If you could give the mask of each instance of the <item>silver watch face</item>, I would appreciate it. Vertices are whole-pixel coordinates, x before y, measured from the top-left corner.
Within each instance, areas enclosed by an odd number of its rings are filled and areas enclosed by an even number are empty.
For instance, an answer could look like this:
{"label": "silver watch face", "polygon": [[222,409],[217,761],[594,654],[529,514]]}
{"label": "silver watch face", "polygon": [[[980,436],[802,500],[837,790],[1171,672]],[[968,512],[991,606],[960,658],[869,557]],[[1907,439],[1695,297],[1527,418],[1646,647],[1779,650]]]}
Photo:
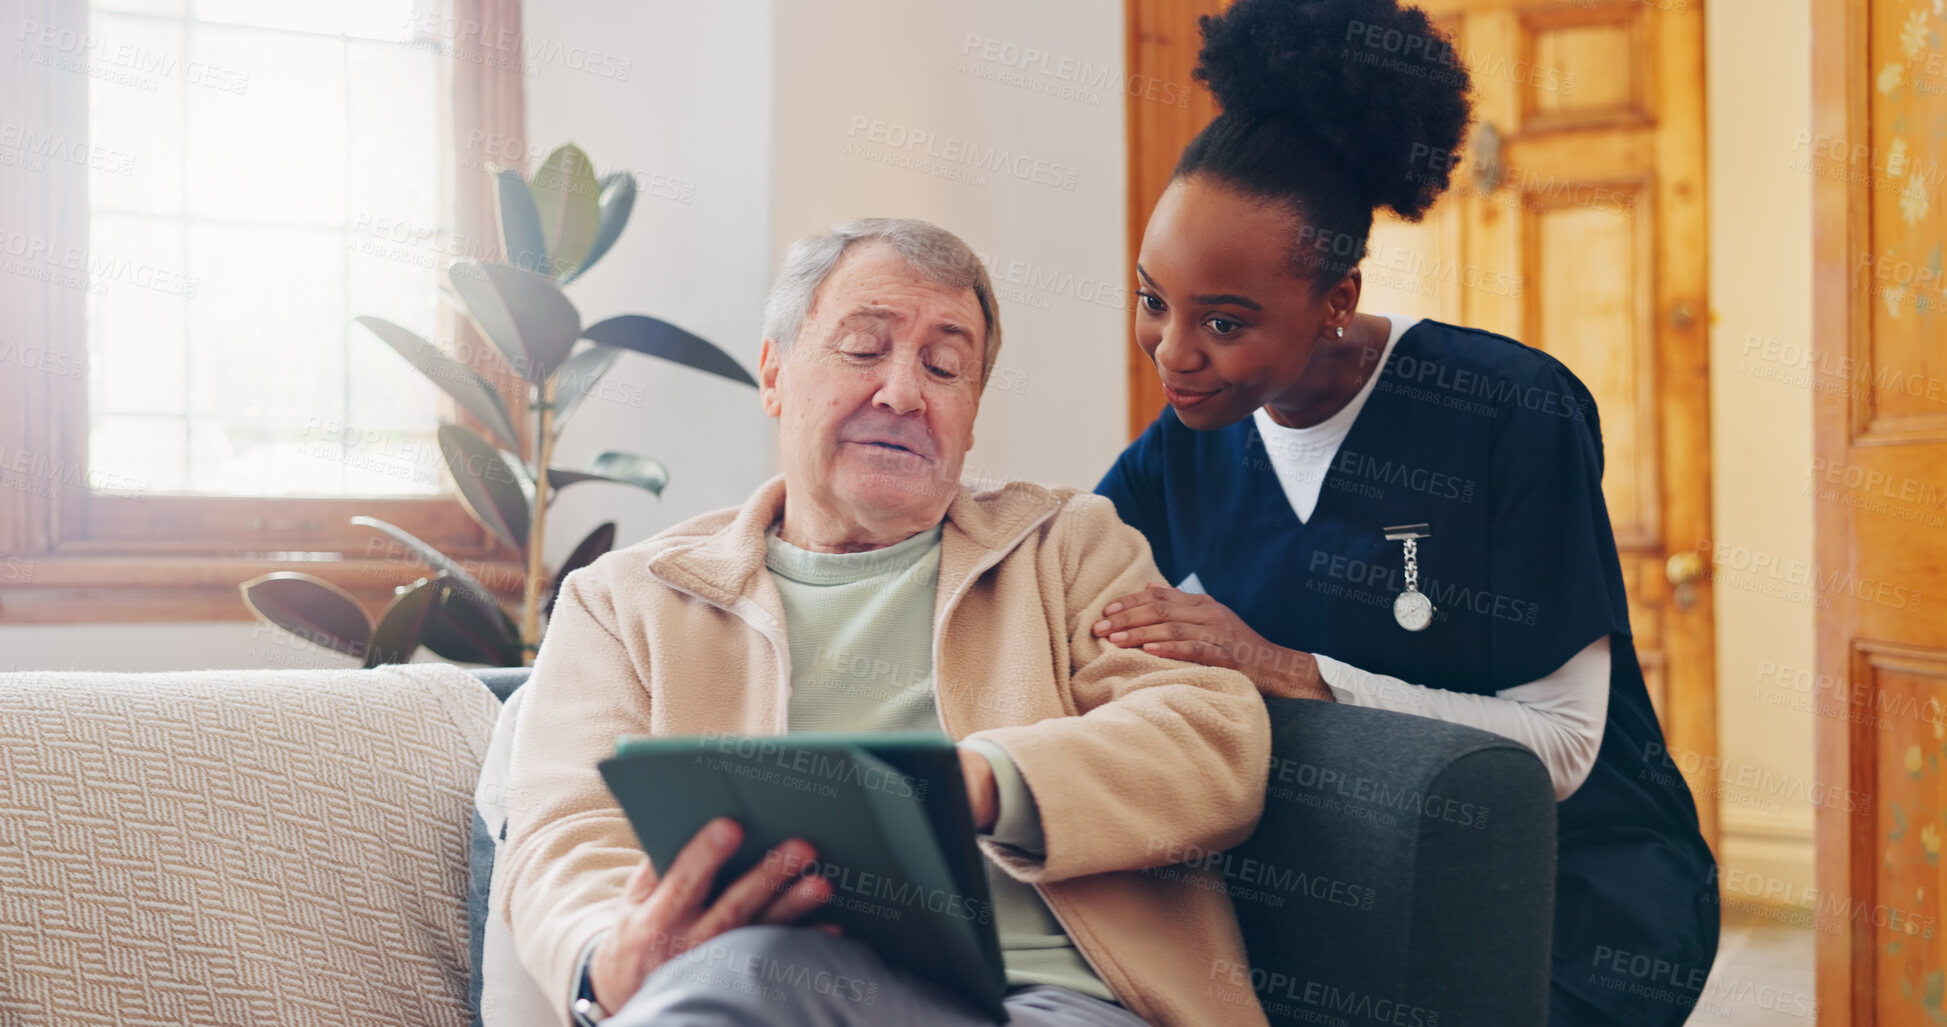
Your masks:
{"label": "silver watch face", "polygon": [[1401,593],[1395,600],[1394,611],[1396,621],[1403,628],[1409,631],[1419,631],[1425,629],[1431,622],[1435,610],[1430,600],[1422,593],[1415,591]]}

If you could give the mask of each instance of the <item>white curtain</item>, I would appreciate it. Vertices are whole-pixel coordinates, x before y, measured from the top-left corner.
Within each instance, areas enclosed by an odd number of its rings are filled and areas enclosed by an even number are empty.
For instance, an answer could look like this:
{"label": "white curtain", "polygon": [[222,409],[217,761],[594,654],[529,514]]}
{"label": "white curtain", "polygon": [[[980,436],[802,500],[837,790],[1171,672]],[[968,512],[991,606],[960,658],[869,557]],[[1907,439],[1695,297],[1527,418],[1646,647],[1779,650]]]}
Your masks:
{"label": "white curtain", "polygon": [[[89,14],[85,0],[14,0],[5,19],[10,52],[0,52],[0,355],[0,476],[20,456],[30,463],[62,452],[62,433],[74,431],[82,386],[70,377],[43,372],[47,366],[71,366],[85,354],[85,290],[73,284],[85,278],[89,231],[86,196],[88,169],[88,80],[82,47],[58,45],[86,34]],[[0,554],[47,552],[56,537],[54,500],[44,490],[0,479]],[[42,31],[53,33],[57,46],[39,45]]]}

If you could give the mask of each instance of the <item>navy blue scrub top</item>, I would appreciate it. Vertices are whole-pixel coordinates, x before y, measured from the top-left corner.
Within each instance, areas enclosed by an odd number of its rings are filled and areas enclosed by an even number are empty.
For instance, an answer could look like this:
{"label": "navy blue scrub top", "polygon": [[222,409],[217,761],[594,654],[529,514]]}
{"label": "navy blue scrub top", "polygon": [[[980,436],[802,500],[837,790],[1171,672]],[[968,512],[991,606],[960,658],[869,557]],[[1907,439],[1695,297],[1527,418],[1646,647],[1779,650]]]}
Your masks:
{"label": "navy blue scrub top", "polygon": [[[1692,796],[1668,754],[1634,651],[1618,554],[1600,485],[1603,462],[1597,409],[1585,386],[1556,359],[1503,336],[1424,320],[1403,334],[1328,469],[1310,522],[1297,519],[1252,418],[1209,433],[1188,429],[1167,406],[1096,487],[1148,541],[1169,584],[1189,576],[1270,642],[1421,685],[1484,696],[1545,677],[1604,634],[1612,638],[1608,722],[1595,766],[1585,783],[1560,806],[1555,983],[1632,1022],[1662,1021],[1614,981],[1614,953],[1649,954],[1679,969],[1649,984],[1697,995],[1715,952],[1718,926],[1714,861],[1702,839]],[[1385,540],[1382,527],[1426,523],[1432,535],[1418,542],[1419,586],[1438,610],[1424,631],[1406,631],[1394,620],[1393,600],[1404,588],[1402,542]]]}

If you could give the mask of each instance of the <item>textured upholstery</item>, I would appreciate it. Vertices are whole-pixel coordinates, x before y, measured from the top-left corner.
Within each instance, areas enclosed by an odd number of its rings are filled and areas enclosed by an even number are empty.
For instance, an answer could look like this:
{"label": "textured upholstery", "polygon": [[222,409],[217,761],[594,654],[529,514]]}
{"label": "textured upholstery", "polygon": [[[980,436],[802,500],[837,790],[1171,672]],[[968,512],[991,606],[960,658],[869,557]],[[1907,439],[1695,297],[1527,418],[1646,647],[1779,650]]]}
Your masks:
{"label": "textured upholstery", "polygon": [[468,1022],[467,891],[472,792],[500,704],[476,677],[449,665],[423,664],[366,671],[221,671],[155,674],[16,673],[0,676],[0,1024],[179,1024],[458,1025]]}
{"label": "textured upholstery", "polygon": [[1227,855],[1224,865],[1253,966],[1249,978],[1273,1024],[1363,1023],[1450,1027],[1540,1027],[1546,1020],[1555,884],[1555,803],[1549,773],[1534,752],[1515,742],[1476,729],[1408,715],[1332,703],[1272,699],[1273,757],[1264,816],[1254,836]]}

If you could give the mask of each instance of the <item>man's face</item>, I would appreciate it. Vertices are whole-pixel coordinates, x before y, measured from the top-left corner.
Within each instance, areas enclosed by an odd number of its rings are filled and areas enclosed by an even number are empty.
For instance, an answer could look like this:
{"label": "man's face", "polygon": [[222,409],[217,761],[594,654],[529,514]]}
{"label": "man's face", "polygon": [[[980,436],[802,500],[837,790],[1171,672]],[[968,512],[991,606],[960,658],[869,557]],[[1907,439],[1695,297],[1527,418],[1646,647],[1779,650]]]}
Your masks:
{"label": "man's face", "polygon": [[773,340],[765,340],[759,363],[764,412],[780,420],[780,445],[790,517],[803,512],[827,534],[885,543],[931,527],[940,520],[956,491],[978,407],[986,322],[973,290],[947,288],[922,277],[886,243],[861,243],[849,250],[819,288],[795,343],[781,359]]}

